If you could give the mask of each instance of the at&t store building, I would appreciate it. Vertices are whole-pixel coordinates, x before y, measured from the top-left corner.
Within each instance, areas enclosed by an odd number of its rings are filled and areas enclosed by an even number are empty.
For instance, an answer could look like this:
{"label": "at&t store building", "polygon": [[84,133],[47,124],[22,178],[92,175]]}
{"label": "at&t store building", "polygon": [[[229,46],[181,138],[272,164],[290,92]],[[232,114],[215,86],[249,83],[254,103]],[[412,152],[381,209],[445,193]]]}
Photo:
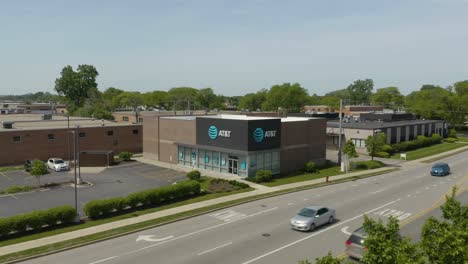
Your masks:
{"label": "at&t store building", "polygon": [[144,117],[143,126],[143,150],[145,158],[187,166],[194,169],[207,170],[243,177],[249,177],[254,176],[257,170],[271,170],[273,174],[287,173],[301,169],[307,161],[314,161],[318,164],[325,162],[326,136],[326,120],[318,118],[281,118],[235,115],[207,115],[205,116],[152,116]]}

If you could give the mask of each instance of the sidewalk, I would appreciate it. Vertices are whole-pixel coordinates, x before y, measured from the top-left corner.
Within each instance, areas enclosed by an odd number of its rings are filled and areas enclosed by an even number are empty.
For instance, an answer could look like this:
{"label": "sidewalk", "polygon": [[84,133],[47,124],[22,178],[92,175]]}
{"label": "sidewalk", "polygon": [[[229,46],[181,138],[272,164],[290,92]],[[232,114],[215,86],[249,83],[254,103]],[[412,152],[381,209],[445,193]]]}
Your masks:
{"label": "sidewalk", "polygon": [[[200,208],[217,204],[242,198],[250,197],[261,194],[270,193],[275,191],[321,183],[326,180],[323,178],[273,187],[269,187],[257,184],[236,178],[236,180],[245,182],[257,190],[213,199],[173,208],[128,219],[117,221],[88,228],[52,236],[30,241],[2,247],[0,249],[0,256],[52,244],[69,240],[130,225],[171,215],[186,211]],[[424,160],[440,157],[444,157],[450,154],[459,152],[462,150],[468,150],[468,146],[417,160],[405,162],[400,165],[402,169],[409,166],[415,166]],[[399,166],[392,166],[371,170],[361,171],[353,173],[331,176],[329,180],[335,180],[383,171],[393,167],[396,168]],[[142,158],[137,158],[138,161],[163,167],[185,171],[189,171],[192,169],[172,164],[167,164]],[[232,176],[228,176],[213,172],[207,174],[214,177],[232,179]]]}

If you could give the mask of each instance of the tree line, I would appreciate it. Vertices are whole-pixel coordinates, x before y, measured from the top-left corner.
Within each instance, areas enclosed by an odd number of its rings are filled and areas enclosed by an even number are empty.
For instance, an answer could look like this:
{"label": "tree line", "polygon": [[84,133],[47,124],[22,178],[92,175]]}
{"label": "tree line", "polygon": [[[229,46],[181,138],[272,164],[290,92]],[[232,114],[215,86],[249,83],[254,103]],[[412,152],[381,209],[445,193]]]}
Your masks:
{"label": "tree line", "polygon": [[375,89],[373,79],[360,79],[353,82],[345,88],[327,93],[322,96],[315,94],[310,95],[307,90],[298,83],[286,83],[274,85],[268,89],[262,89],[254,93],[249,93],[242,96],[227,96],[215,94],[212,88],[197,89],[190,87],[178,87],[165,91],[157,90],[145,93],[126,91],[112,87],[108,88],[102,92],[98,90],[97,78],[99,74],[96,68],[91,65],[79,65],[76,70],[69,66],[64,67],[55,82],[55,89],[58,94],[53,96],[48,93],[37,93],[37,98],[53,98],[67,104],[68,111],[72,114],[77,115],[108,119],[112,118],[111,112],[117,109],[131,109],[136,110],[140,107],[173,110],[203,109],[207,110],[231,108],[247,111],[277,111],[298,112],[303,111],[305,105],[324,105],[331,111],[338,110],[340,99],[344,99],[344,104],[355,105],[379,105],[392,110],[404,109],[408,112],[413,112],[425,119],[443,119],[455,125],[459,125],[463,123],[468,115],[468,80],[460,81],[444,88],[436,85],[423,85],[420,89],[405,96],[400,92],[398,87],[387,87]]}

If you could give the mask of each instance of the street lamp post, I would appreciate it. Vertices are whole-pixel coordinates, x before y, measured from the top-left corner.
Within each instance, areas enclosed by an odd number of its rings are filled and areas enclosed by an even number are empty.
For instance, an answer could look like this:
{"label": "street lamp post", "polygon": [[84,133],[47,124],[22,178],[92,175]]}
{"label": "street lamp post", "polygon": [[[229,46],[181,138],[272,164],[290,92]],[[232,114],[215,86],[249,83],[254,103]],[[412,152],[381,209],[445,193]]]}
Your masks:
{"label": "street lamp post", "polygon": [[72,131],[68,131],[73,134],[73,150],[74,168],[74,186],[75,204],[75,208],[77,215],[78,213],[77,196],[77,175],[76,158],[76,131],[70,130]]}

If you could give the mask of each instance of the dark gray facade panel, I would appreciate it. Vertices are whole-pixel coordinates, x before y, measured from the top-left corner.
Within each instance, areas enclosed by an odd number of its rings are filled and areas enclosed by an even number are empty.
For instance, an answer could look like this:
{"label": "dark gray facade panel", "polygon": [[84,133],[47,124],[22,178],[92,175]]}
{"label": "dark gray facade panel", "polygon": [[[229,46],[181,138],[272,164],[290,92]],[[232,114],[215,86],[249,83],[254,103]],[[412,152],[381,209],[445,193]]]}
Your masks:
{"label": "dark gray facade panel", "polygon": [[281,119],[251,120],[221,119],[215,118],[196,118],[196,139],[197,145],[206,146],[245,151],[251,151],[271,149],[280,148],[281,142]]}

